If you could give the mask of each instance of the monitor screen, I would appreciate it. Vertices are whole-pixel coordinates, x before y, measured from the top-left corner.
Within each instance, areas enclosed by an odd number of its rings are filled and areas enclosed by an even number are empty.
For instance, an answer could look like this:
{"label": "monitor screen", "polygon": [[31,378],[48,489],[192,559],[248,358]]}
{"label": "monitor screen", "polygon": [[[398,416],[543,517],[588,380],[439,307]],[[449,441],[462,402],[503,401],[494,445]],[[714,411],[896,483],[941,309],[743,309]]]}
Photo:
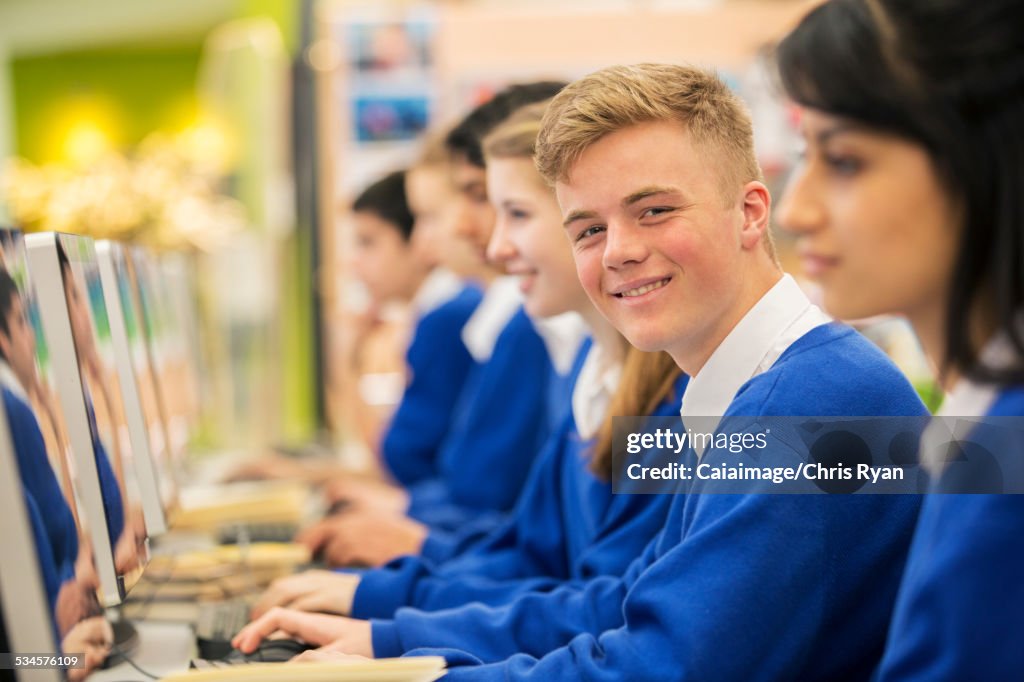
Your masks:
{"label": "monitor screen", "polygon": [[149,359],[140,304],[125,247],[117,242],[105,240],[95,244],[105,302],[109,316],[111,339],[122,394],[125,399],[125,410],[130,438],[135,452],[146,522],[152,536],[166,531],[177,506],[178,487],[171,461],[165,427],[159,411],[155,380]]}
{"label": "monitor screen", "polygon": [[76,498],[93,547],[103,605],[119,604],[137,580],[148,558],[148,536],[135,461],[116,366],[112,359],[110,327],[93,242],[88,238],[52,233],[43,233],[26,236],[26,255],[48,349],[46,359],[66,427],[66,438],[73,456]]}

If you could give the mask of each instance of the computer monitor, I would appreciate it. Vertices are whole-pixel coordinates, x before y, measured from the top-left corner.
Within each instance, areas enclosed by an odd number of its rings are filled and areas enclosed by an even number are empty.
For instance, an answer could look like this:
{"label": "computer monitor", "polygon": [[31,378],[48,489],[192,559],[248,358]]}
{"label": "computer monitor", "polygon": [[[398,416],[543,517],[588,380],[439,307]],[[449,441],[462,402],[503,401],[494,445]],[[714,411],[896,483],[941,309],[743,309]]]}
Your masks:
{"label": "computer monitor", "polygon": [[125,400],[125,414],[138,472],[146,523],[152,537],[167,531],[177,505],[177,482],[171,464],[167,438],[159,411],[156,384],[149,360],[141,308],[131,274],[126,248],[118,242],[103,240],[95,244],[105,304],[109,315],[111,339],[122,394]]}
{"label": "computer monitor", "polygon": [[142,331],[145,338],[159,412],[175,471],[182,469],[188,438],[188,423],[178,415],[172,393],[168,388],[173,384],[172,341],[170,331],[171,326],[154,259],[145,248],[136,246],[130,248],[127,261],[129,276],[134,284],[142,316]]}
{"label": "computer monitor", "polygon": [[26,257],[49,353],[48,358],[73,457],[76,498],[93,548],[102,604],[109,606],[119,604],[140,576],[148,557],[148,536],[127,420],[111,351],[109,318],[104,301],[93,241],[87,238],[55,233],[39,233],[25,237]]}
{"label": "computer monitor", "polygon": [[192,434],[197,430],[202,411],[202,398],[199,380],[203,373],[199,324],[198,297],[195,286],[197,276],[195,260],[186,253],[178,252],[162,253],[157,260],[157,267],[163,287],[169,325],[169,333],[172,338],[172,353],[179,383],[177,392],[179,405],[177,409],[186,419],[189,430]]}

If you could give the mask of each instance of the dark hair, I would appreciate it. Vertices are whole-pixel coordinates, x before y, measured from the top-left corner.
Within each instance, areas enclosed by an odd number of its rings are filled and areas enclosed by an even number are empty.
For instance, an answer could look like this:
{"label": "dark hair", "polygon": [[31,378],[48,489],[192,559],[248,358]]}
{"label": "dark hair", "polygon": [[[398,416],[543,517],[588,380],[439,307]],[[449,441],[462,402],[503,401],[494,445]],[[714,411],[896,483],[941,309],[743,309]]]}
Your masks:
{"label": "dark hair", "polygon": [[[8,318],[15,299],[20,296],[20,292],[14,280],[5,268],[0,267],[0,330],[5,336],[10,337],[10,329],[8,323]],[[0,358],[7,359],[0,350]]]}
{"label": "dark hair", "polygon": [[353,211],[373,213],[383,220],[393,225],[406,242],[410,239],[415,219],[409,208],[405,190],[405,181],[406,171],[402,170],[392,173],[377,181],[362,191],[352,204]]}
{"label": "dark hair", "polygon": [[445,142],[450,154],[461,156],[470,163],[481,168],[486,167],[482,147],[483,139],[500,123],[516,110],[523,106],[549,99],[559,92],[567,83],[558,81],[539,81],[525,84],[518,84],[507,87],[486,102],[478,106],[448,133]]}
{"label": "dark hair", "polygon": [[[956,369],[977,380],[1011,383],[1024,381],[1024,338],[1021,327],[1024,304],[1024,183],[1024,53],[1020,31],[1024,23],[1024,6],[1017,0],[832,0],[812,10],[776,49],[776,60],[784,89],[796,102],[896,135],[923,147],[930,157],[938,177],[963,219],[963,230],[949,288],[945,328],[946,355],[941,369]],[[970,338],[969,312],[995,322],[995,332],[1006,334],[1017,357],[1009,367],[984,367]]]}

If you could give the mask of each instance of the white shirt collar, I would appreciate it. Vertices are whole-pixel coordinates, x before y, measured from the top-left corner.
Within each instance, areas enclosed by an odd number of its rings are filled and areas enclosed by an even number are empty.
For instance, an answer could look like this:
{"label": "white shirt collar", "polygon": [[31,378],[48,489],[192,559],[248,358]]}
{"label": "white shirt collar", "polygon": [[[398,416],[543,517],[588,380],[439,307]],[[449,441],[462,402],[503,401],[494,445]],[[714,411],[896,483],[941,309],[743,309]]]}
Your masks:
{"label": "white shirt collar", "polygon": [[24,402],[28,403],[29,399],[26,390],[6,360],[0,359],[0,385],[6,387],[16,396]]}
{"label": "white shirt collar", "polygon": [[[920,450],[923,466],[934,475],[940,473],[945,458],[946,448],[951,439],[966,438],[975,423],[970,421],[954,419],[958,417],[979,417],[988,413],[998,396],[1000,387],[994,384],[984,384],[962,377],[944,399],[941,407],[922,434]],[[1004,335],[989,341],[982,350],[979,360],[987,366],[996,367],[1007,366],[1013,359],[1014,355],[1012,346]]]}
{"label": "white shirt collar", "polygon": [[448,269],[436,267],[426,277],[417,291],[411,303],[412,308],[418,317],[426,315],[451,300],[461,292],[465,284],[461,278]]}
{"label": "white shirt collar", "polygon": [[572,401],[573,415],[578,433],[584,440],[595,437],[608,412],[612,398],[618,388],[622,373],[623,363],[619,354],[610,355],[595,343],[589,351],[573,388]]}
{"label": "white shirt collar", "polygon": [[832,320],[809,300],[792,277],[786,274],[751,308],[716,349],[697,375],[691,378],[683,397],[680,413],[682,417],[706,416],[718,418],[713,425],[701,424],[713,430],[743,384],[771,367],[791,344],[814,328]]}
{"label": "white shirt collar", "polygon": [[518,277],[506,276],[496,279],[488,286],[480,303],[463,328],[461,337],[464,343],[476,362],[483,363],[490,359],[498,336],[521,305],[522,299],[518,286]]}
{"label": "white shirt collar", "polygon": [[538,333],[544,342],[549,357],[556,372],[560,375],[565,376],[570,372],[574,361],[584,340],[589,334],[590,330],[579,314],[574,312],[567,312],[553,317],[542,319],[531,318]]}

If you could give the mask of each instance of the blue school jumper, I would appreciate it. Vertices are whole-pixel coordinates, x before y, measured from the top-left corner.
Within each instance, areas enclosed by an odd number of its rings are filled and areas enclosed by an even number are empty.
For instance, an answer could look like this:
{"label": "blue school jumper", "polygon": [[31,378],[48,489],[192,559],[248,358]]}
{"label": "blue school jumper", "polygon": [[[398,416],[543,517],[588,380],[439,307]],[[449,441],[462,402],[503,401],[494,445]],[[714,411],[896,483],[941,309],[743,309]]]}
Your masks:
{"label": "blue school jumper", "polygon": [[[1024,494],[932,494],[925,499],[893,619],[888,646],[879,672],[878,680],[1006,680],[1024,677],[1024,646],[1020,643],[1024,628]],[[1006,462],[1004,470],[1019,469],[1024,450],[1019,419],[1000,429],[997,421],[978,428],[986,430],[967,439],[983,446],[999,461]],[[1024,413],[1024,385],[1004,389],[988,411],[990,417],[1021,417]]]}
{"label": "blue school jumper", "polygon": [[380,444],[382,457],[394,479],[403,486],[408,486],[437,474],[436,461],[437,452],[450,428],[459,396],[473,365],[473,360],[461,338],[462,329],[480,303],[483,293],[476,285],[464,286],[456,296],[420,317],[416,324],[406,357],[410,380]]}
{"label": "blue school jumper", "polygon": [[[382,629],[374,622],[374,647],[381,646],[380,655],[422,644],[446,646],[455,628],[461,635],[477,627],[474,652],[445,651],[451,665],[497,661],[493,664],[451,668],[450,680],[567,679],[864,680],[878,661],[920,501],[915,495],[871,495],[853,496],[754,494],[675,494],[665,528],[621,578],[602,577],[587,582],[582,590],[562,588],[547,594],[529,595],[499,609],[476,607],[439,613],[438,630],[429,642],[395,641],[407,612],[398,611],[395,627]],[[881,352],[847,326],[832,324],[816,327],[792,344],[768,370],[744,383],[725,415],[799,416],[925,415],[925,409],[904,377]],[[794,450],[778,447],[761,451],[764,465],[793,464]],[[709,481],[693,481],[683,485],[689,493],[707,492]],[[711,450],[701,461],[713,462],[728,455]]]}
{"label": "blue school jumper", "polygon": [[2,392],[22,484],[40,511],[46,509],[45,514],[40,514],[48,540],[46,544],[52,554],[51,560],[60,582],[74,577],[74,565],[78,555],[78,536],[73,514],[67,503],[60,484],[48,458],[46,446],[35,415],[30,406],[4,386]]}
{"label": "blue school jumper", "polygon": [[124,509],[118,482],[105,448],[99,435],[95,414],[91,399],[86,399],[87,414],[91,431],[93,450],[103,504],[111,551],[113,552],[116,545],[124,530]]}
{"label": "blue school jumper", "polygon": [[408,516],[434,528],[451,531],[488,515],[495,519],[512,508],[525,482],[531,466],[551,427],[546,396],[554,372],[544,344],[521,306],[499,334],[489,360],[472,368],[459,398],[451,428],[442,444],[437,457],[438,476],[410,486]]}
{"label": "blue school jumper", "polygon": [[62,581],[58,571],[52,544],[48,536],[43,517],[33,496],[26,488],[22,486],[23,497],[25,501],[26,513],[30,523],[35,546],[35,551],[38,562],[41,581],[44,586],[51,616],[55,615],[56,601]]}
{"label": "blue school jumper", "polygon": [[[570,409],[557,433],[550,439],[511,518],[503,526],[453,560],[437,567],[419,557],[405,557],[382,569],[364,573],[353,602],[353,617],[391,616],[398,607],[406,605],[430,611],[467,604],[474,601],[493,605],[507,603],[525,592],[549,589],[567,581],[585,580],[598,575],[620,574],[663,524],[670,500],[665,496],[612,495],[610,483],[598,480],[588,469],[592,442],[580,439]],[[673,414],[687,379],[681,376],[671,396],[656,411],[657,417]],[[571,375],[575,381],[588,348],[584,348]]]}

